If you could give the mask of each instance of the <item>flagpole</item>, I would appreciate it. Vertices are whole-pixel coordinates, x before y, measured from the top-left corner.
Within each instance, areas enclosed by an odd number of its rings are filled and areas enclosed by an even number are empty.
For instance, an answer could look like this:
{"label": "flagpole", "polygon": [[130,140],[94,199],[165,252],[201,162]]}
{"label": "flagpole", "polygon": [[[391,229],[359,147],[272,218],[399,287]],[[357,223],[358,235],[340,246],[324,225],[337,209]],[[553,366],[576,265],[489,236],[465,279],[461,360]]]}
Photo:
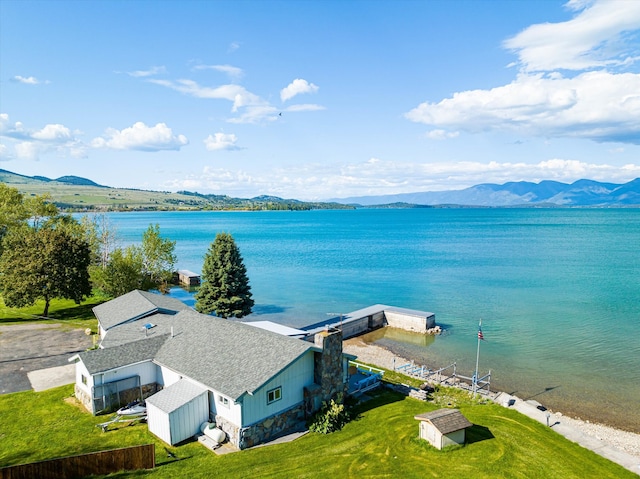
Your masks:
{"label": "flagpole", "polygon": [[475,396],[477,389],[478,374],[479,360],[480,345],[481,337],[480,333],[481,329],[481,322],[482,320],[480,318],[477,342],[477,355],[476,359],[475,372],[473,380],[473,395]]}

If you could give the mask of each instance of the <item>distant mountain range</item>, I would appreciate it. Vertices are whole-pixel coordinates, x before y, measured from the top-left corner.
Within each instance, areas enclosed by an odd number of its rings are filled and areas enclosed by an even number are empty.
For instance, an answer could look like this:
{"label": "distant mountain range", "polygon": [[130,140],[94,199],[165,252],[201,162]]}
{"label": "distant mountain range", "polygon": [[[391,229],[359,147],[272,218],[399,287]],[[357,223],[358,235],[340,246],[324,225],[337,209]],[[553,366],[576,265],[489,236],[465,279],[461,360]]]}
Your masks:
{"label": "distant mountain range", "polygon": [[0,182],[15,186],[25,193],[36,194],[49,193],[55,203],[64,208],[77,209],[105,208],[110,209],[329,209],[352,207],[373,207],[396,208],[423,207],[513,207],[517,206],[538,207],[572,206],[577,207],[629,207],[640,206],[640,177],[625,184],[605,183],[584,179],[569,184],[555,181],[527,182],[510,182],[503,184],[481,184],[460,190],[352,197],[331,199],[326,202],[307,202],[264,195],[247,199],[185,191],[175,193],[116,188],[100,185],[88,179],[75,176],[65,176],[55,179],[38,176],[29,177],[0,169]]}
{"label": "distant mountain range", "polygon": [[5,183],[22,184],[45,182],[52,182],[69,185],[84,186],[91,186],[105,188],[105,187],[85,178],[74,176],[63,176],[56,179],[52,179],[41,176],[35,176],[31,177],[14,173],[0,168],[0,181]]}
{"label": "distant mountain range", "polygon": [[501,185],[495,184],[481,184],[461,190],[430,192],[421,192],[389,195],[367,196],[333,199],[331,201],[347,204],[367,206],[390,205],[397,207],[404,205],[440,206],[445,205],[495,207],[532,206],[601,206],[640,206],[640,177],[625,184],[604,183],[583,179],[570,184],[554,181],[543,181],[539,183],[525,182],[509,182]]}

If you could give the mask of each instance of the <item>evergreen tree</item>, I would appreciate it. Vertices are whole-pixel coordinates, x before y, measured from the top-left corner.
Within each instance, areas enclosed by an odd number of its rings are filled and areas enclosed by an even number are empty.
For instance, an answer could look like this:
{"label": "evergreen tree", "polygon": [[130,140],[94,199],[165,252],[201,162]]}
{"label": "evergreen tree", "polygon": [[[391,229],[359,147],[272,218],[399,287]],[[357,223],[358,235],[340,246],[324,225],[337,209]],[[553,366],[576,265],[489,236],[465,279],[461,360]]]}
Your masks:
{"label": "evergreen tree", "polygon": [[234,317],[240,318],[251,313],[254,303],[250,289],[249,282],[241,254],[232,236],[227,233],[218,233],[205,256],[202,273],[202,284],[195,297],[196,299],[195,310],[207,314],[214,313],[218,316],[224,318]]}

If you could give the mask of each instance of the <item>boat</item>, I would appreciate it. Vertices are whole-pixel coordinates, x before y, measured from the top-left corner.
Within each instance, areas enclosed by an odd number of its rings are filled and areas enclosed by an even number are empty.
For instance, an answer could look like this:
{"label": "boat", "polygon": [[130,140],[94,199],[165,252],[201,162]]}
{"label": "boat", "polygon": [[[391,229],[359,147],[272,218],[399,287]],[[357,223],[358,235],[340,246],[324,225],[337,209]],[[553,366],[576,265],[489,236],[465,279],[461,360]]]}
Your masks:
{"label": "boat", "polygon": [[122,416],[139,416],[146,415],[147,411],[146,405],[138,401],[130,403],[123,407],[117,410],[117,415]]}

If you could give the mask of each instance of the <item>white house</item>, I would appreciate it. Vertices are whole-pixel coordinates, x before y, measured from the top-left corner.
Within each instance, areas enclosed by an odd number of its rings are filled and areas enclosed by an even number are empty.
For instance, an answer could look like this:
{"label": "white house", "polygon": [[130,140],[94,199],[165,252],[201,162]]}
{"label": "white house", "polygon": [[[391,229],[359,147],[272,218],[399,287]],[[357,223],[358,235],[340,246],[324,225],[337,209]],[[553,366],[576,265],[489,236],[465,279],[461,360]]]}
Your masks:
{"label": "white house", "polygon": [[[196,421],[212,421],[227,434],[230,441],[240,448],[250,447],[300,427],[308,416],[319,408],[322,402],[345,390],[348,383],[348,360],[354,357],[342,354],[342,335],[340,331],[325,331],[317,334],[313,343],[243,323],[200,314],[188,307],[177,311],[166,308],[153,314],[140,314],[141,308],[131,308],[129,313],[137,316],[130,319],[111,303],[127,304],[140,302],[137,295],[129,293],[129,298],[117,298],[101,310],[117,317],[101,314],[100,327],[104,334],[100,349],[83,352],[73,357],[76,362],[76,395],[92,413],[109,412],[137,398],[148,398],[148,422],[151,431],[172,445],[188,431],[197,432]],[[202,406],[205,402],[207,414],[203,419]]]}

